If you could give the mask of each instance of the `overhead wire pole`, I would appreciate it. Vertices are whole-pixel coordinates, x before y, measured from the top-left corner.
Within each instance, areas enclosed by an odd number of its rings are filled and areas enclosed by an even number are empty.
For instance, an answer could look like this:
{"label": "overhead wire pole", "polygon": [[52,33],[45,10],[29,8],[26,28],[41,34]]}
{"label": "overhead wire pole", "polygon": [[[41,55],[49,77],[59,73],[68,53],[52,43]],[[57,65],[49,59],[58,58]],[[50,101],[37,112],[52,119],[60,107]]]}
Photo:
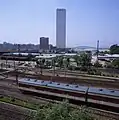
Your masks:
{"label": "overhead wire pole", "polygon": [[[18,65],[16,69],[15,67],[16,79],[16,83],[18,86],[18,76],[19,78],[18,71]],[[20,57],[20,44],[18,44],[18,53],[19,55],[18,56]],[[19,62],[20,64],[20,59]]]}
{"label": "overhead wire pole", "polygon": [[[97,40],[97,61],[96,59],[97,64],[99,63],[98,59],[99,51],[99,40]],[[98,65],[97,66],[97,71],[98,69]]]}
{"label": "overhead wire pole", "polygon": [[99,49],[99,40],[97,40],[97,61],[98,61]]}
{"label": "overhead wire pole", "polygon": [[[20,44],[18,44],[18,52],[20,58]],[[20,64],[20,59],[19,62]]]}

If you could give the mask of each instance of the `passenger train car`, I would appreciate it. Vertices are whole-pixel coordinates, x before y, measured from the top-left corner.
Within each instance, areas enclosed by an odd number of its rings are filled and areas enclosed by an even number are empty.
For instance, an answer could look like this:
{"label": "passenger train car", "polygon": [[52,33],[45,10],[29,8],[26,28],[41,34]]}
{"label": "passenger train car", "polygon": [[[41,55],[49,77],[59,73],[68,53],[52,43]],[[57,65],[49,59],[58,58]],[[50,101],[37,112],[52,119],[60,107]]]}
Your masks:
{"label": "passenger train car", "polygon": [[104,88],[100,88],[90,87],[83,86],[71,84],[60,83],[56,82],[33,79],[25,78],[24,79],[20,79],[18,82],[19,86],[19,89],[23,92],[30,94],[32,94],[45,97],[45,98],[49,98],[57,100],[62,100],[66,98],[70,100],[68,101],[72,101],[77,104],[77,103],[81,103],[79,102],[89,105],[97,105],[101,107],[103,106],[104,107],[112,109],[113,107],[115,110],[119,110],[119,90],[112,90]]}

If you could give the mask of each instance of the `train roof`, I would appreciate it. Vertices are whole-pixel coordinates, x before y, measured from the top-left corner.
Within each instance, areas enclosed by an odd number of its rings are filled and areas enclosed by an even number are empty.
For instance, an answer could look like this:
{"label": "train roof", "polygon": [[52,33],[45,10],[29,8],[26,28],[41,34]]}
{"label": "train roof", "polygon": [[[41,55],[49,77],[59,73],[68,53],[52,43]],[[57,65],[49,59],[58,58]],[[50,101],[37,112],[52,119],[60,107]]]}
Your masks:
{"label": "train roof", "polygon": [[82,92],[86,92],[88,88],[89,87],[84,86],[69,84],[61,83],[57,82],[47,81],[34,79],[24,78],[25,79],[21,79],[20,78],[19,83],[27,84],[27,85],[42,86],[46,86],[55,88],[64,89],[77,91]]}
{"label": "train roof", "polygon": [[92,93],[97,94],[110,96],[119,97],[119,90],[108,89],[106,88],[101,88],[89,87],[88,93]]}
{"label": "train roof", "polygon": [[49,80],[50,81],[46,80],[48,81],[44,80],[40,80],[27,78],[22,78],[24,79],[20,79],[19,82],[20,83],[29,85],[40,86],[46,86],[56,88],[68,90],[70,90],[82,92],[86,92],[88,89],[88,94],[97,94],[110,96],[119,97],[119,90],[115,90],[111,89],[103,88],[90,87],[77,85],[71,84],[62,83],[58,82],[53,82]]}

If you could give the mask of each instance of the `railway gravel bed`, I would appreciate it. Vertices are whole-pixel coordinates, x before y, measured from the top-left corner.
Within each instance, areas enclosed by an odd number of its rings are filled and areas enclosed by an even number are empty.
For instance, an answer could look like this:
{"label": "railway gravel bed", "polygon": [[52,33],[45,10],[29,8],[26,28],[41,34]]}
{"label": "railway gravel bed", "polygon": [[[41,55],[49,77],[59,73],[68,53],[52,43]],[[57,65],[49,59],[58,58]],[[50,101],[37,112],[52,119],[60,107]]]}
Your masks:
{"label": "railway gravel bed", "polygon": [[83,77],[79,78],[72,76],[74,77],[67,77],[69,76],[65,77],[62,76],[58,77],[60,76],[55,76],[41,75],[32,74],[24,73],[26,74],[22,73],[19,73],[20,77],[25,77],[23,76],[37,79],[47,80],[51,80],[59,82],[68,83],[66,82],[70,83],[81,84],[81,85],[92,86],[99,87],[112,88],[119,89],[119,84],[118,86],[119,82],[119,81],[107,80],[102,80],[95,78],[97,79],[91,79],[91,76],[89,80],[87,77]]}
{"label": "railway gravel bed", "polygon": [[[20,92],[17,87],[16,84],[11,84],[13,82],[14,83],[14,80],[10,80],[12,81],[10,82],[11,86],[6,84],[10,79],[7,80],[2,83],[4,84],[1,84],[0,89],[0,94],[4,95],[8,95],[12,97],[15,97],[19,99],[26,100],[34,102],[45,103],[51,102],[55,103],[53,102],[57,102],[59,101],[50,100],[43,98],[30,95],[25,95]],[[96,115],[100,117],[100,119],[98,120],[119,120],[119,115],[117,114],[106,111],[101,111],[103,110],[94,109],[96,110],[93,110],[95,117]],[[11,113],[14,111],[10,111],[2,108],[1,107],[0,114],[1,112],[0,117],[3,115],[5,117],[6,117],[5,113],[6,115],[7,113],[4,112],[4,111],[8,111],[8,114],[12,114]],[[1,120],[13,120],[11,116],[9,119],[6,118],[2,119],[0,119]],[[21,117],[15,119],[18,120],[24,120],[26,119],[18,119]],[[18,113],[19,116],[23,116],[21,113],[21,115]],[[26,116],[22,117],[24,118]],[[16,112],[15,114],[17,114]],[[3,113],[2,112],[3,110]]]}
{"label": "railway gravel bed", "polygon": [[[19,76],[19,80],[20,79],[24,77],[36,78],[37,79],[50,80],[62,82],[66,83],[69,82],[67,83],[72,83],[79,84],[87,86],[94,86],[99,87],[112,88],[119,89],[119,81],[112,79],[114,78],[106,79],[108,78],[104,79],[99,77],[98,79],[98,77],[94,78],[96,77],[82,76],[78,75],[78,78],[77,75],[68,75],[65,77],[61,75],[62,76],[56,76],[48,75],[44,73],[44,75],[41,75],[33,74],[33,72],[23,73],[25,72],[18,72]],[[0,80],[8,81],[12,81],[10,80],[16,81],[15,71],[11,71],[8,76],[8,78],[2,79]]]}
{"label": "railway gravel bed", "polygon": [[99,116],[97,117],[101,119],[99,120],[102,120],[102,116],[103,117],[105,117],[103,119],[106,120],[119,120],[119,114],[117,113],[107,111],[98,109],[92,108],[89,107],[90,111],[90,113],[94,115],[95,116]]}
{"label": "railway gravel bed", "polygon": [[9,103],[0,102],[0,120],[27,120],[31,118],[30,116],[32,111],[32,110],[24,108],[19,106],[19,107],[15,105],[7,104]]}
{"label": "railway gravel bed", "polygon": [[[90,112],[93,116],[97,117],[97,120],[119,120],[119,114],[111,112],[98,109],[91,108],[89,107]],[[8,91],[6,95],[9,94],[9,96],[14,97],[18,99],[24,100],[33,99],[35,99],[33,101],[31,100],[29,101],[35,102],[36,104],[36,102],[41,104],[42,102],[44,104],[45,102],[45,104],[49,102],[56,103],[54,102],[59,103],[61,102],[58,101],[50,100],[35,96],[33,96],[23,95],[21,98],[21,94],[17,93],[18,94],[15,94],[11,92],[8,93]],[[18,112],[19,117],[20,118],[22,118],[20,116],[22,116],[23,118],[26,117],[24,118],[28,117],[22,114],[19,115],[19,114]],[[72,107],[80,109],[78,108],[80,107],[72,104],[71,104]],[[24,120],[26,119],[15,119],[18,120]],[[11,119],[5,119],[7,120],[13,120]],[[4,116],[4,115],[7,116],[4,114],[0,113]],[[4,109],[1,110],[4,112]],[[7,110],[8,112],[9,114],[9,110]],[[14,112],[14,111],[15,110],[11,111]],[[0,119],[3,120],[4,120],[4,119]],[[17,114],[16,112],[15,114]],[[12,119],[12,116],[11,117]]]}

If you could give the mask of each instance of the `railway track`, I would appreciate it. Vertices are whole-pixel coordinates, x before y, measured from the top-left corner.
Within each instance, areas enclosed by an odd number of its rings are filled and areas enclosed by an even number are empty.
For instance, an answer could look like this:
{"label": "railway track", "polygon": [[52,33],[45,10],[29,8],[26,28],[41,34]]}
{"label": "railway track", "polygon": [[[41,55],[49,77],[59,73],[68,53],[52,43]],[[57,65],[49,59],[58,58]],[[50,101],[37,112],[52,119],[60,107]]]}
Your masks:
{"label": "railway track", "polygon": [[[67,77],[69,75],[73,77],[86,77],[87,79],[91,78],[92,79],[99,79],[101,81],[115,81],[119,82],[119,78],[109,77],[98,76],[85,74],[80,73],[72,71],[67,71],[66,73]],[[54,74],[64,75],[65,71],[61,70],[56,70],[56,73]],[[50,70],[46,72],[53,74],[52,73],[54,72]]]}
{"label": "railway track", "polygon": [[[23,97],[24,100],[28,100],[26,99],[27,97],[30,101],[31,98],[35,99],[34,102],[36,99],[37,103],[39,101],[45,101],[46,103],[49,102],[55,103],[55,102],[59,103],[61,101],[55,100],[55,98],[50,97],[50,99],[48,98],[46,98],[43,96],[38,97],[34,95],[32,97],[32,94],[26,95],[27,94],[24,95],[19,92],[17,88],[11,88],[10,86],[10,88],[7,86],[0,86],[0,91],[3,90],[4,91],[8,91],[4,93],[7,95],[8,93],[10,96],[14,96],[20,99],[21,99],[21,96],[25,96],[25,98]],[[94,110],[96,115],[98,115],[108,117],[109,115],[113,116],[111,118],[118,120],[119,118],[119,114],[113,112],[105,111],[103,109],[103,111],[99,109],[96,109]],[[11,83],[15,81],[11,79],[8,79],[4,82],[11,81]]]}
{"label": "railway track", "polygon": [[96,103],[90,103],[86,104],[85,102],[81,101],[79,101],[81,100],[74,97],[71,98],[65,95],[63,95],[57,94],[57,95],[53,93],[51,93],[40,91],[39,93],[35,93],[30,91],[31,92],[27,91],[29,92],[24,92],[24,94],[29,94],[35,96],[33,95],[47,99],[58,101],[60,101],[60,102],[64,100],[64,99],[68,99],[69,103],[80,106],[81,105],[88,105],[86,106],[96,108],[109,111],[118,112],[119,112],[119,108],[118,108],[111,106],[104,105],[100,105]]}
{"label": "railway track", "polygon": [[107,111],[99,109],[89,107],[90,110],[87,112],[91,112],[89,113],[99,116],[104,116],[105,118],[105,120],[107,119],[108,120],[108,119],[113,120],[118,120],[119,118],[119,114],[114,112]]}
{"label": "railway track", "polygon": [[12,119],[17,120],[25,120],[31,117],[26,114],[25,116],[21,111],[21,113],[19,112],[14,111],[16,110],[12,110],[4,108],[0,108],[0,120],[14,120]]}
{"label": "railway track", "polygon": [[23,76],[36,79],[38,79],[49,80],[47,79],[52,80],[50,79],[55,80],[58,82],[68,83],[66,82],[68,81],[70,83],[80,84],[90,86],[102,87],[109,88],[114,88],[119,89],[119,84],[118,86],[119,82],[119,81],[109,80],[101,80],[98,78],[92,79],[90,76],[90,80],[88,77],[84,77],[78,76],[80,77],[71,76],[73,77],[65,76],[67,77],[61,76],[59,78],[59,76],[41,75],[43,76],[34,74],[27,73],[23,74],[25,73],[20,73],[18,74],[22,77],[25,77]]}
{"label": "railway track", "polygon": [[20,94],[20,92],[15,86],[14,88],[11,84],[9,87],[7,85],[1,86],[0,84],[0,92],[4,92],[2,91],[7,90],[11,92],[19,92]]}
{"label": "railway track", "polygon": [[[98,116],[99,117],[104,118],[104,120],[106,119],[111,120],[118,120],[119,118],[119,114],[117,113],[112,112],[98,109],[89,107],[87,112],[88,112],[94,115],[94,116]],[[51,100],[39,97],[35,96],[29,96],[32,97],[39,100],[39,99],[45,101],[45,103],[50,103],[48,102],[56,103],[60,103],[60,102],[55,100]],[[70,103],[71,107],[75,108],[80,109],[78,105],[71,104]],[[18,96],[16,97],[17,96],[13,96],[18,99]],[[12,120],[13,116],[12,115],[11,119],[8,120]],[[21,99],[20,95],[19,98],[19,99],[24,100],[22,99]],[[13,112],[15,111],[11,111],[9,112]],[[23,115],[24,117],[24,114],[20,114]],[[24,119],[19,119],[22,120]],[[15,114],[17,114],[16,112]],[[17,120],[19,120],[18,118]],[[26,119],[26,116],[25,117]]]}
{"label": "railway track", "polygon": [[[88,107],[88,108],[87,112],[92,113],[90,114],[101,116],[102,118],[102,116],[106,118],[110,118],[111,120],[115,119],[113,120],[118,120],[119,118],[119,113],[117,113],[113,112],[100,109],[97,109],[92,107]],[[62,102],[50,99],[47,99],[40,97],[41,100],[44,100],[48,102],[55,103],[60,103]],[[77,105],[73,104],[70,103],[70,106],[74,108],[80,109],[81,108]],[[39,97],[37,96],[33,96],[36,98],[34,99],[39,99]]]}
{"label": "railway track", "polygon": [[30,118],[32,117],[29,115],[31,115],[30,112],[31,110],[21,107],[15,106],[17,105],[12,105],[7,103],[1,102],[0,105],[0,120],[14,120],[12,119],[17,120],[26,120]]}
{"label": "railway track", "polygon": [[[3,82],[7,82],[7,81],[12,82],[8,85],[8,84],[4,85],[3,84],[0,85],[0,91],[3,92],[2,90],[7,90],[12,92],[19,92],[20,93],[20,91],[18,90],[18,87],[14,83],[12,80],[8,80]],[[57,98],[57,99],[61,99],[61,98]],[[48,97],[48,94],[47,97]],[[50,96],[49,96],[50,99]],[[56,98],[53,98],[56,99]],[[8,86],[9,86],[9,87]],[[42,96],[41,96],[42,97]],[[62,98],[63,99],[63,98]]]}
{"label": "railway track", "polygon": [[61,101],[64,99],[68,99],[70,103],[78,105],[85,105],[90,106],[96,108],[112,111],[117,112],[119,112],[119,91],[117,90],[113,90],[102,88],[87,87],[83,87],[78,85],[67,84],[55,82],[49,81],[38,80],[34,79],[30,79],[26,78],[27,79],[21,79],[19,82],[19,89],[24,93],[28,94],[32,94],[36,96],[39,96],[44,98],[49,99],[60,101]]}
{"label": "railway track", "polygon": [[12,89],[6,87],[5,90],[3,86],[2,89],[0,86],[0,94],[1,96],[5,96],[12,97],[18,99],[22,101],[28,101],[32,103],[39,103],[43,104],[51,102],[53,103],[53,100],[46,99],[41,97],[34,96],[29,94],[30,95],[26,94],[23,94],[17,89],[12,90]]}
{"label": "railway track", "polygon": [[[40,97],[32,95],[28,95],[24,94],[26,95],[20,93],[18,92],[12,93],[14,92],[8,92],[4,95],[8,95],[8,96],[16,98],[22,100],[30,100],[31,98],[35,99],[34,102],[40,103],[38,102],[43,103],[50,103],[48,102],[56,103],[60,103],[60,101],[58,101],[51,99],[47,99],[42,96],[43,97]],[[102,117],[102,116],[106,118],[112,118],[109,120],[118,120],[119,118],[119,114],[117,113],[107,111],[94,108],[89,107],[90,111],[88,111],[92,113],[91,114],[97,115]],[[71,104],[71,106],[75,108],[79,108],[79,106],[77,105]],[[9,120],[13,120],[11,119],[13,118],[9,119]],[[3,93],[2,93],[3,95],[5,94]],[[20,97],[23,96],[22,98]],[[33,102],[32,99],[31,101]],[[25,99],[24,97],[25,96]]]}
{"label": "railway track", "polygon": [[[29,73],[19,72],[19,76],[20,78],[25,77],[27,77],[39,79],[45,79],[43,80],[47,79],[51,80],[49,79],[57,80],[57,81],[66,83],[68,81],[71,83],[81,84],[83,85],[92,86],[101,87],[110,88],[114,88],[119,89],[119,85],[117,84],[119,84],[119,80],[107,79],[108,78],[104,79],[99,77],[99,78],[84,76],[83,74],[83,76],[76,73],[70,73],[68,71],[67,76],[67,78],[66,78],[63,76],[58,77],[56,76],[47,76],[49,75],[44,76],[44,75],[42,76],[34,74]],[[10,77],[13,77],[14,82],[16,78],[16,77],[14,73],[16,72],[14,71],[10,71],[12,72],[9,72],[9,77],[1,80],[8,81],[8,82],[12,80],[13,79],[9,78]],[[63,72],[61,71],[59,72],[57,73],[59,74],[63,74]],[[52,73],[52,71],[49,71],[49,73]],[[68,75],[69,74],[69,77]]]}
{"label": "railway track", "polygon": [[[113,89],[119,89],[119,84],[118,86],[119,83],[115,82],[109,82],[111,83],[107,82],[101,82],[103,81],[99,82],[101,81],[95,81],[97,82],[93,81],[84,80],[81,80],[72,82],[73,83],[79,84],[85,86],[95,86],[100,88],[101,87]],[[4,79],[0,79],[0,83],[1,81],[6,82],[10,84],[13,83],[11,84],[16,84],[15,76],[11,76],[15,78],[14,79],[8,78]],[[25,77],[37,79],[39,79],[38,76],[26,75]],[[69,82],[61,80],[62,83],[69,83]],[[55,80],[58,82],[60,82],[60,80]],[[19,79],[22,78],[21,76]],[[108,83],[109,85],[110,86],[107,85]]]}

